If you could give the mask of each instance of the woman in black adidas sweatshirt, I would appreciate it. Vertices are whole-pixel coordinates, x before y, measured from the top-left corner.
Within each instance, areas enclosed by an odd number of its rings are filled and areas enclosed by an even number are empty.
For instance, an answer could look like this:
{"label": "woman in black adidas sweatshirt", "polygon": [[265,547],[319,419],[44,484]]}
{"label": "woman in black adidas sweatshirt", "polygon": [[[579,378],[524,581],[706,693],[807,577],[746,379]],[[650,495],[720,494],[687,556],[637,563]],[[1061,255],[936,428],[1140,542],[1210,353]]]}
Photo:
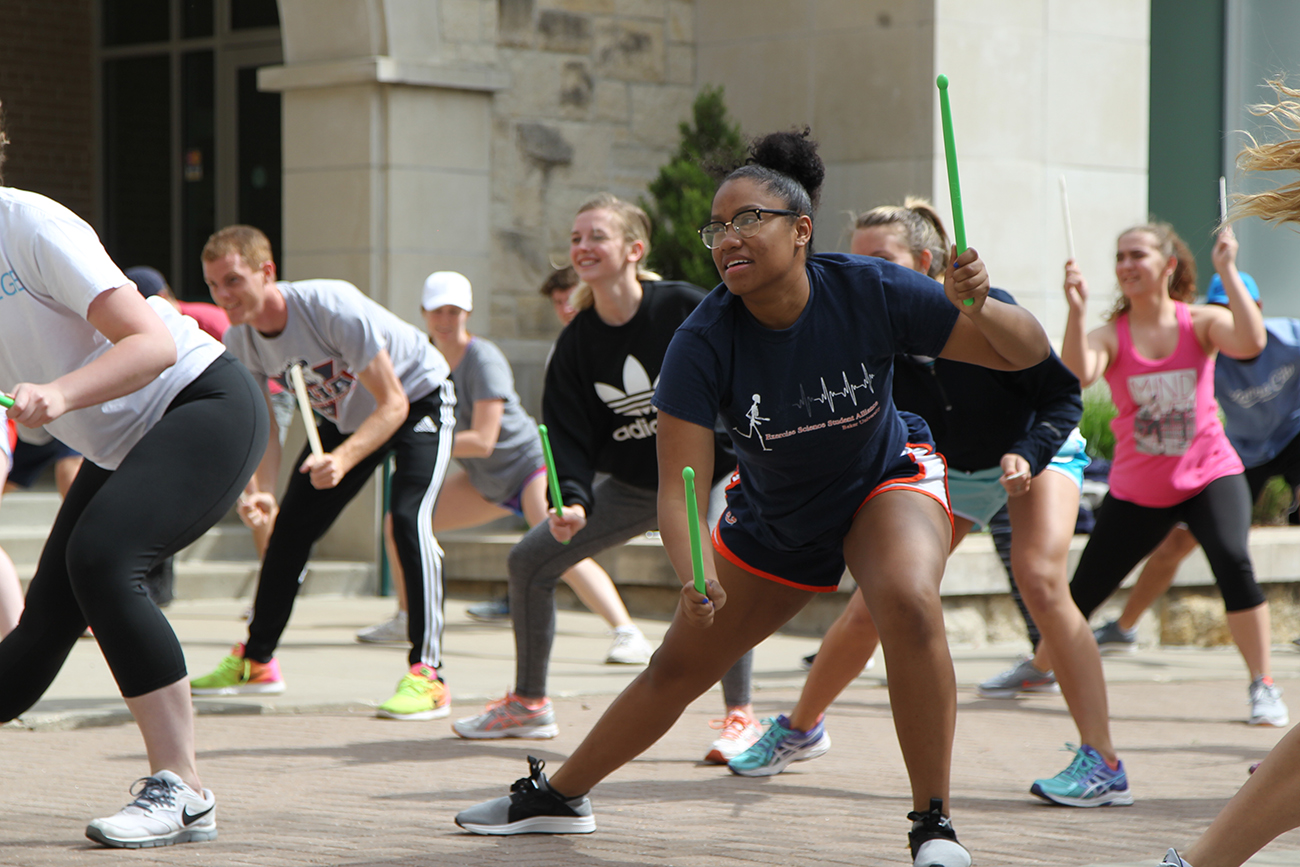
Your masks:
{"label": "woman in black adidas sweatshirt", "polygon": [[[663,280],[642,266],[649,252],[650,220],[640,208],[602,193],[580,207],[571,237],[571,260],[582,282],[569,302],[581,311],[560,335],[546,373],[543,408],[564,502],[546,524],[537,524],[509,554],[510,607],[516,636],[516,688],[481,714],[454,722],[454,731],[465,738],[552,737],[558,732],[546,686],[549,658],[555,635],[555,586],[562,572],[580,561],[658,527],[657,413],[651,402],[663,357],[674,332],[706,294],[690,283]],[[727,713],[706,760],[724,764],[760,736],[749,699],[750,659],[748,655],[722,679]],[[714,482],[726,477],[736,465],[724,435],[717,435]],[[593,484],[596,472],[609,475]]]}

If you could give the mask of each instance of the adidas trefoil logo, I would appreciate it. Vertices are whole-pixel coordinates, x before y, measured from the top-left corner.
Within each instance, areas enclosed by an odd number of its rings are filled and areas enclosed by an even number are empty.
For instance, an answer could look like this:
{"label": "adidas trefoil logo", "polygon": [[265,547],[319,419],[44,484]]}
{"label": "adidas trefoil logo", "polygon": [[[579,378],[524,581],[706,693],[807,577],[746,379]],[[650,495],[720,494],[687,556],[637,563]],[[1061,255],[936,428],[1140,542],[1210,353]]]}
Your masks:
{"label": "adidas trefoil logo", "polygon": [[643,366],[634,356],[628,355],[625,360],[622,373],[623,383],[625,390],[600,382],[595,383],[595,389],[598,395],[614,412],[625,416],[636,417],[654,414],[654,408],[650,405],[656,383],[651,383]]}
{"label": "adidas trefoil logo", "polygon": [[438,433],[438,428],[427,414],[413,427],[413,432],[418,433]]}
{"label": "adidas trefoil logo", "polygon": [[598,395],[612,411],[622,416],[636,418],[634,422],[614,430],[613,437],[616,441],[625,441],[629,439],[644,439],[655,436],[657,429],[657,418],[644,418],[655,415],[655,409],[651,404],[657,379],[652,384],[643,365],[630,353],[625,360],[622,371],[623,389],[601,382],[593,384]]}

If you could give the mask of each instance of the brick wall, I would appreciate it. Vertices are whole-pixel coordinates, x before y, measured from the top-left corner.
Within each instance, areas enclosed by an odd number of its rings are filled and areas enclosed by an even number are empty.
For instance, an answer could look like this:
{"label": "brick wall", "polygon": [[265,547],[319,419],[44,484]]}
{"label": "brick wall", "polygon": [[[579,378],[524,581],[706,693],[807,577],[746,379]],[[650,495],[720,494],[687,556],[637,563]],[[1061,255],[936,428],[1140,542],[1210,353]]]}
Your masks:
{"label": "brick wall", "polygon": [[0,100],[3,104],[10,143],[3,171],[5,184],[49,195],[94,223],[95,193],[93,90],[92,28],[93,0],[4,0],[0,32]]}

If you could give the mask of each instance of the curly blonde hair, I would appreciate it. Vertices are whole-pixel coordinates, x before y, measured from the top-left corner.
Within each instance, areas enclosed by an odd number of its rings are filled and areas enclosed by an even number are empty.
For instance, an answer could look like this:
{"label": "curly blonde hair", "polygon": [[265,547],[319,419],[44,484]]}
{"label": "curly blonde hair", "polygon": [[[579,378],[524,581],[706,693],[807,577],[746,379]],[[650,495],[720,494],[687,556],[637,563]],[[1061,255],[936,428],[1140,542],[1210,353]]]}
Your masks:
{"label": "curly blonde hair", "polygon": [[[1300,170],[1300,122],[1300,90],[1286,86],[1280,78],[1267,82],[1276,94],[1276,102],[1250,106],[1253,115],[1270,118],[1283,133],[1292,136],[1279,142],[1261,144],[1252,135],[1250,145],[1244,148],[1236,160],[1239,168],[1246,171],[1265,172]],[[1300,180],[1273,189],[1253,194],[1235,196],[1230,221],[1246,216],[1256,216],[1268,221],[1279,223],[1293,222],[1300,223]]]}

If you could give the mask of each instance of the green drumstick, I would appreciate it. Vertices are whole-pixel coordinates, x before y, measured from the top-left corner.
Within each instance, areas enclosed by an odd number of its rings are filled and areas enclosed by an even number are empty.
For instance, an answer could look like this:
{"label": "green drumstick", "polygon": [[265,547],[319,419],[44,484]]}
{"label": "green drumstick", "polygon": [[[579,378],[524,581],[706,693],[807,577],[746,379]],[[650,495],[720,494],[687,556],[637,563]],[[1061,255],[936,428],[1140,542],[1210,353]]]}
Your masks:
{"label": "green drumstick", "polygon": [[688,466],[683,468],[682,475],[684,482],[693,573],[694,587],[701,594],[706,594],[706,590],[699,524],[697,500],[694,483],[695,475],[693,468]]}
{"label": "green drumstick", "polygon": [[[543,448],[552,503],[558,514],[562,513],[563,502],[555,464],[550,444],[546,425],[540,424],[538,428]],[[569,540],[565,540],[561,544],[569,544]]]}
{"label": "green drumstick", "polygon": [[12,407],[14,403],[12,398],[0,392],[0,407],[7,408]]}
{"label": "green drumstick", "polygon": [[[958,256],[967,250],[965,229],[951,112],[948,91],[948,77],[940,73],[936,81],[939,90],[942,127],[951,199],[955,242]],[[974,299],[966,298],[962,303],[967,306],[973,305]]]}

